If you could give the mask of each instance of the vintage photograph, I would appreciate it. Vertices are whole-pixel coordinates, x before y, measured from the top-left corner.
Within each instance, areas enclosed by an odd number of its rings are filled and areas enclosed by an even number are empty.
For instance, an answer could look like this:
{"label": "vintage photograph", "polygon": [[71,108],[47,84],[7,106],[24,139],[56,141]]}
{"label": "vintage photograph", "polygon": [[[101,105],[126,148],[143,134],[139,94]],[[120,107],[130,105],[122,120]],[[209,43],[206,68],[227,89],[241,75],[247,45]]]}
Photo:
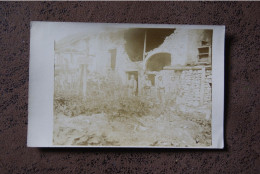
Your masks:
{"label": "vintage photograph", "polygon": [[212,49],[213,29],[196,29],[174,27],[170,28],[145,28],[119,27],[115,26],[107,28],[102,26],[95,32],[85,32],[70,34],[55,40],[53,50],[54,58],[53,128],[53,135],[52,140],[54,146],[128,147],[210,147],[212,143]]}

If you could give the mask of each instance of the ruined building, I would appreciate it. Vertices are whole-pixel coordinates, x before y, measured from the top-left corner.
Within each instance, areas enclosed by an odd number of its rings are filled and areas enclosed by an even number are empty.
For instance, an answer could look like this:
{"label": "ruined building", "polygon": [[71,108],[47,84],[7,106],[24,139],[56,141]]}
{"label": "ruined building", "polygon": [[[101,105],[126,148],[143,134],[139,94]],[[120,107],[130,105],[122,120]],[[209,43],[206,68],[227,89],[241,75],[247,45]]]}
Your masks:
{"label": "ruined building", "polygon": [[212,77],[212,66],[211,62],[212,52],[212,30],[169,29],[123,29],[112,32],[104,32],[93,35],[82,34],[77,36],[71,36],[62,40],[55,42],[55,80],[56,90],[63,91],[69,90],[78,95],[86,95],[87,91],[87,79],[91,78],[97,81],[95,74],[102,74],[114,76],[118,78],[116,81],[126,85],[131,75],[134,75],[137,82],[137,88],[136,95],[143,96],[144,80],[146,75],[152,83],[151,96],[156,97],[156,85],[158,82],[158,76],[161,76],[165,86],[165,91],[166,97],[174,99],[175,103],[198,106],[211,103]]}

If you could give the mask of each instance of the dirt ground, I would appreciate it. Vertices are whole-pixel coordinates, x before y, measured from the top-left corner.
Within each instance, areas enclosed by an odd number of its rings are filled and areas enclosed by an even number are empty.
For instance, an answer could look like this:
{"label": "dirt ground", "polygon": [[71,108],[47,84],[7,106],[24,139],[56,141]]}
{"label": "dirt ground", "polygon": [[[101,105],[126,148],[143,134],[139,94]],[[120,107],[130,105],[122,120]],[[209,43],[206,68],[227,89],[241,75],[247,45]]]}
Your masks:
{"label": "dirt ground", "polygon": [[63,115],[64,114],[58,113],[54,118],[54,124],[53,145],[59,145],[86,146],[143,146],[166,147],[205,147],[211,145],[211,122],[205,110],[201,109],[201,112],[197,107],[196,111],[185,108],[186,113],[184,112],[177,112],[175,108],[171,108],[168,112],[163,113],[158,116],[149,115],[145,116],[117,117],[112,117],[104,113],[90,115],[80,115],[72,117]]}

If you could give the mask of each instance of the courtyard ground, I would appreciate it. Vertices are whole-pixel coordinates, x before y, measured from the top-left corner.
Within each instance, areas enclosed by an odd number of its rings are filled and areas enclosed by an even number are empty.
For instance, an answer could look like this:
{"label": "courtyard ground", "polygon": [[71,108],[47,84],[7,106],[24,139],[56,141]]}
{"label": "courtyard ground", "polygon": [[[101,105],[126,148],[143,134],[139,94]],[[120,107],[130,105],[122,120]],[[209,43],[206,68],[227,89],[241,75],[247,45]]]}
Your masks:
{"label": "courtyard ground", "polygon": [[124,114],[112,116],[114,114],[108,114],[103,112],[96,114],[86,115],[88,114],[82,114],[71,116],[66,115],[60,112],[55,115],[54,120],[54,128],[53,141],[54,145],[90,146],[144,146],[167,147],[205,147],[211,145],[211,120],[209,117],[207,109],[203,108],[199,108],[167,107],[169,108],[164,108],[162,112],[140,116],[134,114],[130,116],[125,116]]}

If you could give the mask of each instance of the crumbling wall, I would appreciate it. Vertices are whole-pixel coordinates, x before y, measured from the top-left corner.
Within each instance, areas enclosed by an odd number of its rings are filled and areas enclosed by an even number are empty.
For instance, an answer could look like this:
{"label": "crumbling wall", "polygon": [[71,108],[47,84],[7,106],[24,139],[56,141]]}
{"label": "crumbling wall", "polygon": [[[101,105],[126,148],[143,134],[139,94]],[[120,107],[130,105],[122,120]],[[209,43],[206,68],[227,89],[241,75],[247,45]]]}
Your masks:
{"label": "crumbling wall", "polygon": [[211,45],[211,40],[209,32],[205,32],[205,30],[197,29],[199,30],[180,29],[176,29],[174,33],[169,36],[165,38],[164,42],[159,47],[152,50],[148,52],[146,57],[149,59],[152,55],[163,52],[172,54],[171,55],[171,60],[172,58],[171,65],[173,66],[180,65],[184,66],[188,64],[194,65],[197,63],[198,55],[198,48],[202,46],[201,44],[203,40],[207,40]]}
{"label": "crumbling wall", "polygon": [[183,71],[182,71],[180,76],[179,93],[178,93],[182,104],[191,105],[189,106],[195,105],[193,106],[199,105],[200,99],[200,88],[201,74],[201,70],[185,70]]}
{"label": "crumbling wall", "polygon": [[206,74],[204,75],[206,75],[204,85],[205,85],[204,94],[204,101],[203,99],[204,104],[206,104],[212,101],[212,71],[210,70],[206,70]]}
{"label": "crumbling wall", "polygon": [[210,70],[206,70],[204,74],[202,70],[182,70],[180,73],[179,77],[178,88],[176,103],[179,104],[183,104],[189,106],[196,106],[194,107],[201,105],[210,104],[211,100],[211,89],[212,91],[211,84],[211,77],[212,71]]}

